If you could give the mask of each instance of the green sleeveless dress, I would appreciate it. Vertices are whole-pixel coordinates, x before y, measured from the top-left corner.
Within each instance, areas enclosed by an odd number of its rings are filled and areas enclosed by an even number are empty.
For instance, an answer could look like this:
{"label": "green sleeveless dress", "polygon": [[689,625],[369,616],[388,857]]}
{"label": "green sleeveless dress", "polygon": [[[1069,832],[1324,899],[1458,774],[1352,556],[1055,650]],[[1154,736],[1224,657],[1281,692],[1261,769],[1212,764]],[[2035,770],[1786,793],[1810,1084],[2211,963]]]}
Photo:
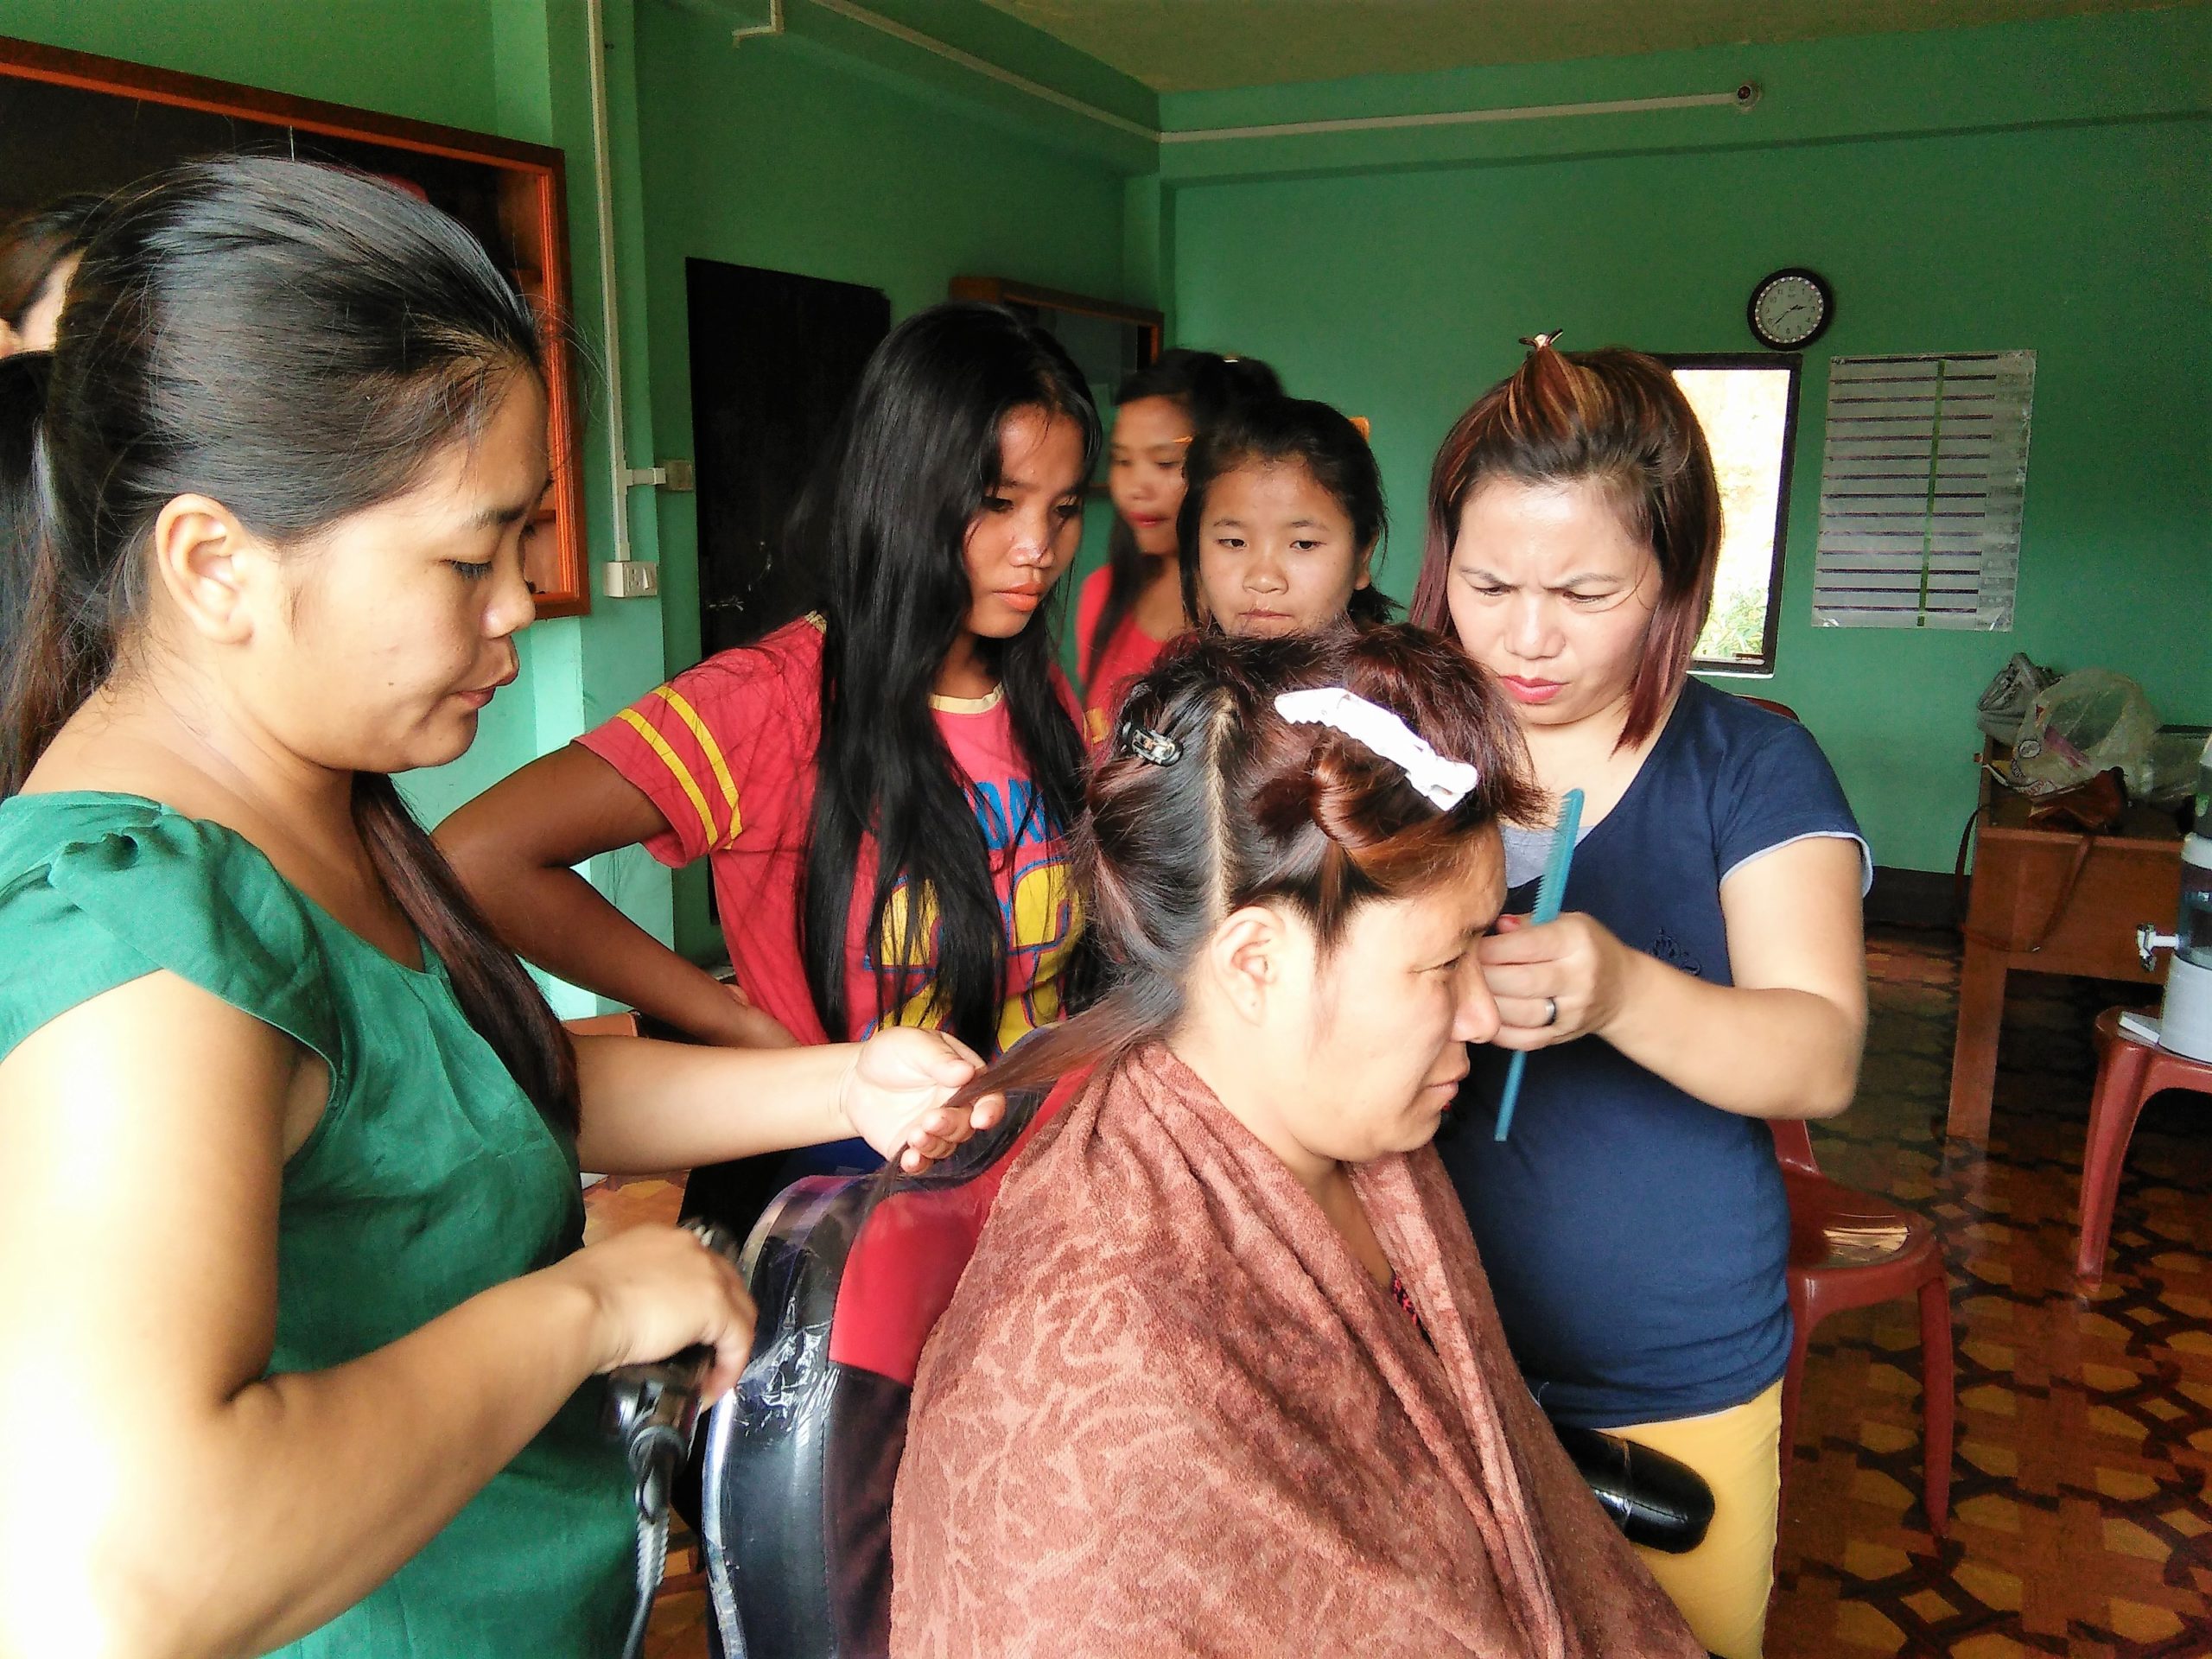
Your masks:
{"label": "green sleeveless dress", "polygon": [[[345,927],[280,876],[262,853],[232,831],[135,796],[80,792],[14,797],[0,804],[0,1057],[68,1008],[158,969],[174,973],[292,1037],[327,1061],[332,1079],[327,1110],[283,1171],[278,1242],[278,1310],[271,1373],[323,1370],[389,1344],[481,1290],[560,1259],[580,1244],[582,1215],[574,1147],[547,1124],[461,1012],[442,965],[425,950],[426,972],[409,970]],[[634,1517],[620,1452],[600,1433],[595,1379],[421,1552],[357,1606],[280,1652],[308,1659],[596,1659],[619,1653],[633,1596]]]}

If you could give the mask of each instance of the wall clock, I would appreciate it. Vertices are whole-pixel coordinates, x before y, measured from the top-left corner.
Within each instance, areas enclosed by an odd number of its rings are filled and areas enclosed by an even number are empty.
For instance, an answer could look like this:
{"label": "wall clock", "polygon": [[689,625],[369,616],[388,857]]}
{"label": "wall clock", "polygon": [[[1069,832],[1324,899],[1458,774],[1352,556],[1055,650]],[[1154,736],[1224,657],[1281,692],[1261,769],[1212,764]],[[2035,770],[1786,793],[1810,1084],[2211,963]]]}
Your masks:
{"label": "wall clock", "polygon": [[1755,337],[1770,350],[1801,351],[1816,340],[1832,323],[1835,308],[1834,290],[1817,273],[1804,268],[1783,268],[1762,279],[1753,289],[1747,308],[1747,321]]}

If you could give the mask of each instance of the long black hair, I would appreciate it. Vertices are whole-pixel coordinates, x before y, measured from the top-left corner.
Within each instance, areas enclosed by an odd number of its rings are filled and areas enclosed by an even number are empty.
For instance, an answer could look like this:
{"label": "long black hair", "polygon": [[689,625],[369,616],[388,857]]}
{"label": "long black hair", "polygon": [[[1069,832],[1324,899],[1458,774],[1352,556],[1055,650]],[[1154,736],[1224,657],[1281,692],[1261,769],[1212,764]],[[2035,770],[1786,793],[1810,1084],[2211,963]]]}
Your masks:
{"label": "long black hair", "polygon": [[[50,376],[51,356],[44,353],[21,353],[0,360],[0,664],[12,660],[16,656],[41,533],[36,474],[36,442]],[[3,763],[10,745],[10,734],[0,728],[0,763]]]}
{"label": "long black hair", "polygon": [[[1178,523],[1179,576],[1186,613],[1198,619],[1200,530],[1207,491],[1225,474],[1249,467],[1296,463],[1334,500],[1350,520],[1358,556],[1371,575],[1375,556],[1387,531],[1388,520],[1381,474],[1368,439],[1353,422],[1332,405],[1319,401],[1276,397],[1242,404],[1225,420],[1196,436],[1185,460],[1186,487]],[[1395,614],[1395,604],[1371,582],[1353,590],[1346,612],[1353,621],[1364,625],[1389,623]]]}
{"label": "long black hair", "polygon": [[[64,722],[112,673],[127,670],[148,611],[149,533],[163,505],[186,492],[214,497],[257,535],[280,547],[302,542],[341,519],[403,493],[451,445],[470,442],[517,384],[541,374],[539,327],[528,303],[461,225],[391,185],[337,169],[277,159],[234,157],[182,167],[136,187],[103,211],[69,290],[40,437],[38,548],[21,645],[6,667],[6,786],[13,793]],[[572,1128],[576,1120],[575,1058],[565,1033],[516,957],[499,944],[385,774],[354,774],[353,817],[379,877],[447,969],[464,1012],[549,1119]]]}
{"label": "long black hair", "polygon": [[[1182,408],[1192,423],[1194,436],[1204,433],[1243,403],[1281,396],[1282,388],[1275,370],[1255,358],[1228,357],[1205,351],[1178,348],[1165,352],[1156,362],[1124,378],[1115,394],[1117,408],[1148,397],[1167,397]],[[1116,513],[1109,532],[1108,555],[1109,589],[1085,647],[1086,660],[1094,666],[1135,604],[1142,587],[1143,556],[1129,528]]]}
{"label": "long black hair", "polygon": [[[825,620],[817,779],[804,878],[802,941],[810,991],[833,1040],[848,1029],[848,932],[861,849],[873,837],[877,862],[864,916],[882,1007],[893,1012],[927,983],[937,1021],[983,1052],[994,1052],[1006,977],[1006,932],[976,809],[931,712],[931,692],[972,607],[963,550],[969,523],[1000,482],[1001,426],[1016,411],[1032,408],[1077,425],[1087,478],[1100,448],[1099,420],[1079,369],[1052,335],[1000,306],[957,302],[926,309],[896,327],[874,353],[792,518],[795,552],[823,572]],[[1081,807],[1084,743],[1055,677],[1053,628],[1038,619],[1011,639],[978,641],[983,662],[1001,683],[1017,749],[1036,787],[1014,836],[1039,818],[1049,834],[1072,828]],[[900,885],[912,895],[892,941],[884,938]]]}

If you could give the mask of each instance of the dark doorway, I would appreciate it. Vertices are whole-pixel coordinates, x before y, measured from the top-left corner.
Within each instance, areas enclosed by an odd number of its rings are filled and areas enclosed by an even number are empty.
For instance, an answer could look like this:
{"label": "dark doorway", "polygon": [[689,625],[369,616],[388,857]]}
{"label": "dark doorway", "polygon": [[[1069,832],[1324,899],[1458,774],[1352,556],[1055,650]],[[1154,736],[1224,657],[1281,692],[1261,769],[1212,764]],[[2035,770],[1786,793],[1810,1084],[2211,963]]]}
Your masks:
{"label": "dark doorway", "polygon": [[890,301],[880,289],[691,257],[686,263],[691,389],[696,448],[702,649],[707,654],[750,642],[808,610],[817,601],[811,572],[795,569],[780,545],[785,521],[870,354],[890,329]]}

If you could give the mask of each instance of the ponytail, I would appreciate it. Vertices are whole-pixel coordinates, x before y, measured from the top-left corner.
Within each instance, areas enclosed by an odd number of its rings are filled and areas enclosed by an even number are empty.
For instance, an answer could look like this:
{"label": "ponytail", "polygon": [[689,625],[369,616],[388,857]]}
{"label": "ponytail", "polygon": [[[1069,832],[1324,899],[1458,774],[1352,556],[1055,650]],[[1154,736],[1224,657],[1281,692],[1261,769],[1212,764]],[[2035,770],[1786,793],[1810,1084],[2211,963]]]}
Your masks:
{"label": "ponytail", "polygon": [[448,972],[455,996],[470,1024],[498,1053],[523,1090],[554,1122],[573,1135],[579,1123],[578,1081],[573,1045],[519,959],[499,944],[433,840],[411,814],[388,774],[357,772],[353,790],[353,817],[378,876]]}
{"label": "ponytail", "polygon": [[[55,574],[45,563],[44,513],[40,486],[42,417],[50,379],[51,357],[41,352],[0,358],[0,684],[12,680],[28,665],[45,663],[54,657],[56,646],[48,641],[61,620],[48,595]],[[17,758],[43,747],[43,735],[28,749],[12,721],[0,731],[0,793],[16,793],[29,762]]]}
{"label": "ponytail", "polygon": [[37,534],[25,550],[31,562],[18,632],[7,642],[5,727],[0,728],[0,747],[4,747],[4,795],[18,793],[34,766],[61,726],[106,678],[113,663],[114,643],[111,632],[91,623],[66,597],[64,573],[51,532]]}

